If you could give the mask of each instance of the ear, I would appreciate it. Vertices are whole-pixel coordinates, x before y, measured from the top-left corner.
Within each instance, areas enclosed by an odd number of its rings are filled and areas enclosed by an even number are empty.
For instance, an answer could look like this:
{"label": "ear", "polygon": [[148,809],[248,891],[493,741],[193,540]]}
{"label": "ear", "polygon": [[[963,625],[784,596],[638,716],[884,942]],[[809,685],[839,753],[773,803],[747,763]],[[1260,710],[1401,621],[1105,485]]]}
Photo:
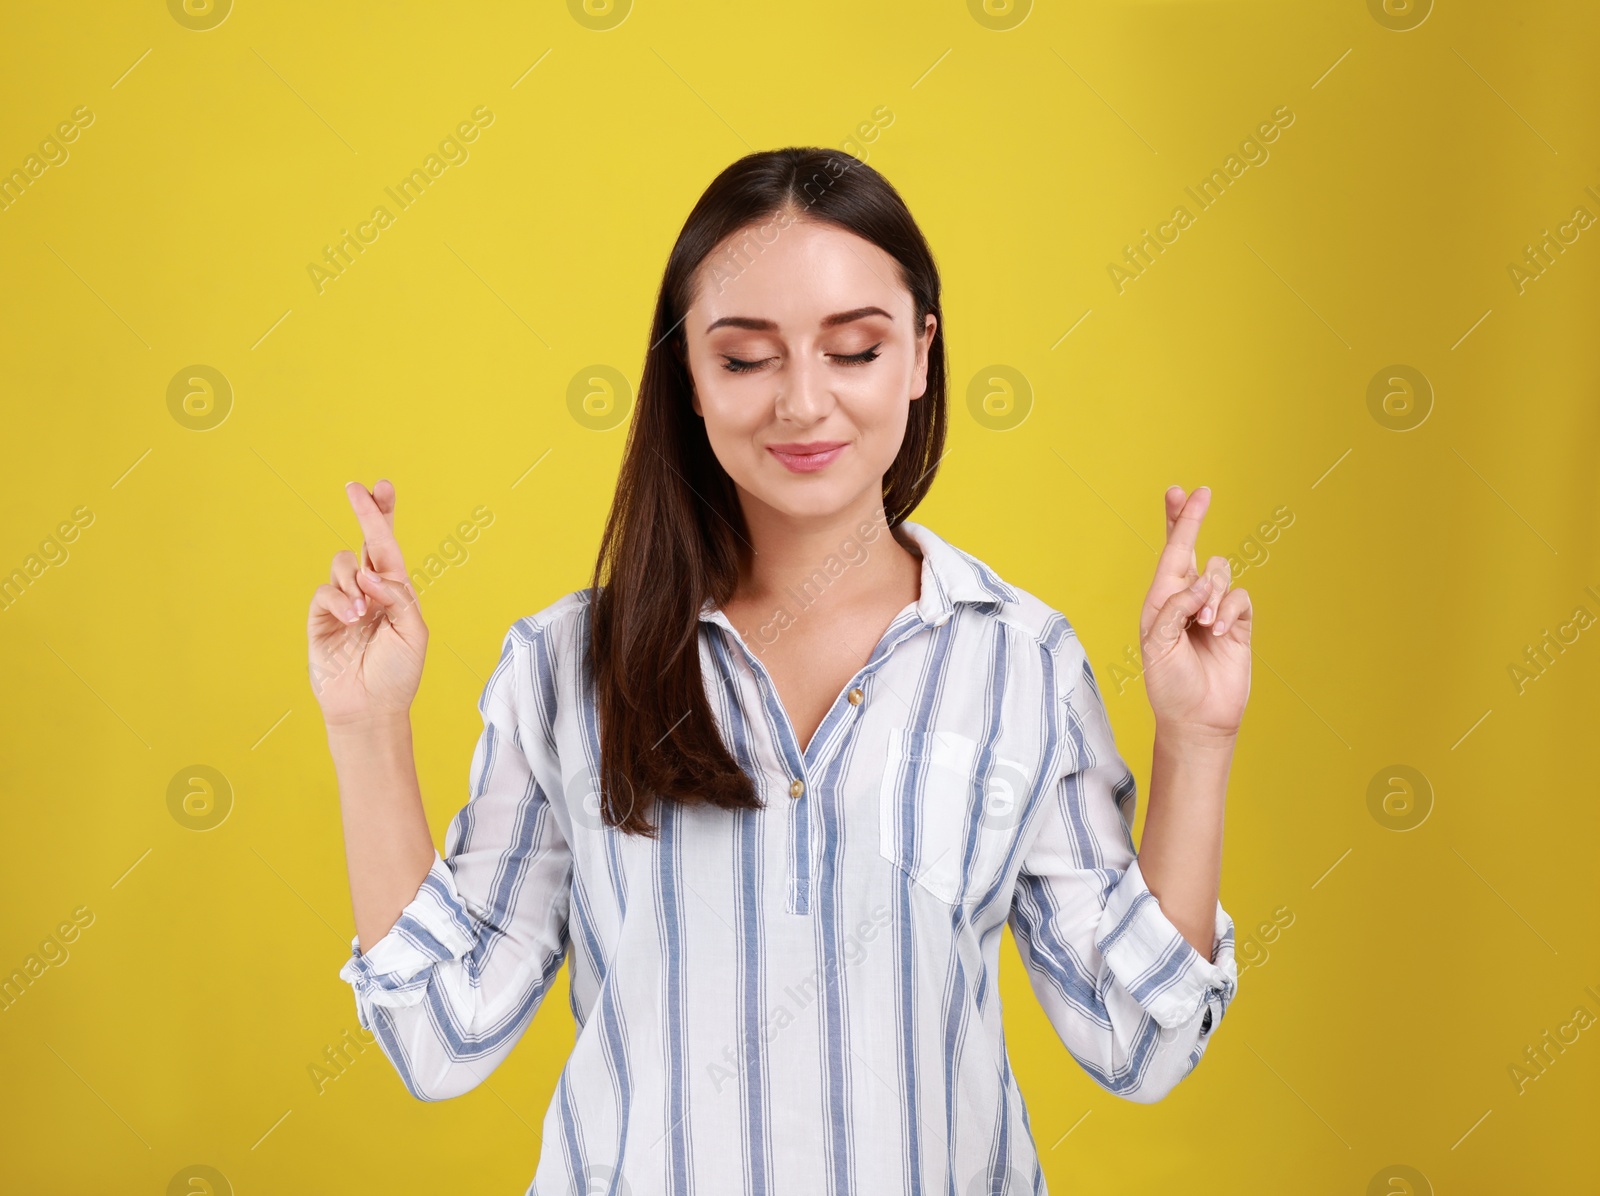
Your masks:
{"label": "ear", "polygon": [[931,312],[926,315],[923,334],[918,340],[910,398],[916,400],[925,394],[927,386],[928,363],[931,350],[931,345],[938,322],[936,316]]}

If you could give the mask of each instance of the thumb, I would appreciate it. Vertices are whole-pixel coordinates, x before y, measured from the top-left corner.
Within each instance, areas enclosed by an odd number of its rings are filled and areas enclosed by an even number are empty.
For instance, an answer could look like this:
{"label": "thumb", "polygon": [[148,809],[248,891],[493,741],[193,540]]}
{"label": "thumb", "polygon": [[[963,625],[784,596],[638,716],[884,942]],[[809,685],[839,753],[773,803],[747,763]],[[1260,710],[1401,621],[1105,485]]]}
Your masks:
{"label": "thumb", "polygon": [[1149,661],[1164,656],[1177,642],[1202,607],[1209,589],[1209,578],[1203,573],[1194,584],[1174,592],[1161,607],[1144,639],[1145,658]]}
{"label": "thumb", "polygon": [[408,581],[403,585],[362,567],[357,571],[356,580],[361,589],[373,599],[387,616],[404,639],[413,643],[426,634],[426,628],[420,612],[416,593]]}

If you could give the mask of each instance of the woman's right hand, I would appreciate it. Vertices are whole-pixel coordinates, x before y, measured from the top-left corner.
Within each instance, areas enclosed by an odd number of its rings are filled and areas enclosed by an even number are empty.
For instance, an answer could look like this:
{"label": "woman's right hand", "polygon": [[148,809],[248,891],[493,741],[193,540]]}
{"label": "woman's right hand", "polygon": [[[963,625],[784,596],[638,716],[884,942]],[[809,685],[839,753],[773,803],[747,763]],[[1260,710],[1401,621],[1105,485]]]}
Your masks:
{"label": "woman's right hand", "polygon": [[347,483],[346,494],[361,526],[370,573],[350,550],[339,551],[332,560],[331,583],[319,586],[313,595],[308,618],[309,664],[311,684],[328,726],[351,725],[407,714],[421,681],[428,633],[393,530],[394,488],[386,479],[380,479],[371,493],[359,482]]}

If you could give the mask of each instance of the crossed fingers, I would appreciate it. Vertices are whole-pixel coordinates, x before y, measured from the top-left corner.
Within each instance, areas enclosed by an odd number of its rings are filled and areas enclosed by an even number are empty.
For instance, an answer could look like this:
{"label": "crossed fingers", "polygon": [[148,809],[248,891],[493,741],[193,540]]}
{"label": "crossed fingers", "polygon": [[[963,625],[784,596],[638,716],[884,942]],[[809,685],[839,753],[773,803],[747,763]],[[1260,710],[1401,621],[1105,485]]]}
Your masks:
{"label": "crossed fingers", "polygon": [[347,483],[346,490],[364,535],[361,556],[361,567],[376,573],[404,572],[403,559],[393,531],[395,492],[393,485],[386,479],[379,479],[370,493],[360,482]]}

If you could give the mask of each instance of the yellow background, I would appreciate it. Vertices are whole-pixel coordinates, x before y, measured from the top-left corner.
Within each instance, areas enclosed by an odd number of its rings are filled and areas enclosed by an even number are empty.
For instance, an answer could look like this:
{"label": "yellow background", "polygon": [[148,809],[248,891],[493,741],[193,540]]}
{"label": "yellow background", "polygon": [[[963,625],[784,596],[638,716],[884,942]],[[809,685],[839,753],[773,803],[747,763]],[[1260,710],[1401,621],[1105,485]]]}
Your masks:
{"label": "yellow background", "polygon": [[[581,369],[610,364],[636,386],[660,269],[689,207],[717,171],[746,151],[792,144],[842,145],[883,105],[894,117],[862,151],[902,191],[940,259],[951,360],[952,450],[918,518],[1066,613],[1083,637],[1144,800],[1152,725],[1139,681],[1114,678],[1153,568],[1167,484],[1214,487],[1200,552],[1239,555],[1257,611],[1254,687],[1231,779],[1223,899],[1243,940],[1288,908],[1198,1070],[1157,1106],[1126,1104],[1097,1088],[1060,1047],[1005,945],[1008,1041],[1052,1191],[1365,1193],[1393,1163],[1416,1168],[1436,1192],[1579,1191],[1595,1174],[1600,1027],[1587,1029],[1520,1093],[1509,1068],[1580,1005],[1600,1017],[1593,883],[1600,625],[1587,628],[1520,692],[1508,668],[1582,606],[1600,618],[1594,490],[1600,228],[1590,228],[1520,291],[1508,267],[1600,190],[1596,9],[1441,3],[1414,29],[1389,28],[1363,2],[1038,4],[1015,29],[990,29],[962,4],[640,4],[612,30],[589,29],[563,5],[239,5],[212,30],[187,29],[163,5],[9,6],[0,38],[0,170],[11,172],[80,104],[95,119],[0,218],[5,428],[0,571],[18,569],[77,507],[94,520],[1,616],[7,862],[0,885],[0,972],[18,968],[75,908],[94,921],[0,1018],[5,1191],[160,1193],[191,1164],[215,1167],[235,1192],[461,1191],[523,1192],[534,1171],[542,1116],[573,1035],[564,974],[517,1051],[480,1089],[444,1105],[414,1102],[373,1045],[319,1093],[309,1071],[356,1021],[351,991],[337,976],[352,934],[335,779],[305,672],[304,611],[335,550],[360,545],[342,483],[394,479],[401,541],[413,566],[484,506],[494,521],[423,593],[434,644],[414,716],[423,789],[436,839],[464,798],[480,693],[509,623],[586,583],[626,429],[594,431],[568,415],[567,385]],[[496,117],[458,163],[319,294],[306,269],[481,104]],[[1107,269],[1281,105],[1296,118],[1255,165],[1120,294]],[[168,812],[170,779],[201,763],[220,771],[234,795],[227,820],[200,833]],[[199,432],[169,414],[168,382],[197,363],[219,370],[234,392],[227,419]],[[1421,372],[1434,394],[1425,422],[1399,431],[1369,412],[1368,382],[1397,363]],[[992,430],[968,411],[968,382],[998,364],[1026,378],[1032,405],[1020,427]],[[1368,810],[1368,784],[1401,764],[1419,771],[1433,793],[1427,821],[1402,833]],[[1245,542],[1283,506],[1295,516],[1264,554]]]}

